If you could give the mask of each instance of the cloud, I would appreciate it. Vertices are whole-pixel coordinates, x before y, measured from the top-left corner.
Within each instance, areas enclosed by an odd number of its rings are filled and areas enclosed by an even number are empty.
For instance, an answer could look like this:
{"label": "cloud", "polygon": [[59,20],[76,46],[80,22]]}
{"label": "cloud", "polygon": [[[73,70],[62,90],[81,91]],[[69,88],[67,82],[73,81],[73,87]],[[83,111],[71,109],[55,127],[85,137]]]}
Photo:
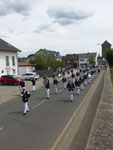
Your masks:
{"label": "cloud", "polygon": [[51,32],[53,32],[54,31],[51,26],[52,25],[47,24],[43,24],[39,26],[32,32],[39,33],[40,33],[44,31]]}
{"label": "cloud", "polygon": [[62,7],[62,9],[58,8],[57,9],[53,8],[48,8],[47,13],[50,18],[52,18],[54,23],[57,23],[61,25],[67,25],[72,24],[79,21],[86,19],[92,16],[92,13],[85,12],[81,11],[76,11],[67,9],[63,9]]}
{"label": "cloud", "polygon": [[5,16],[12,13],[17,13],[21,14],[25,16],[28,16],[31,9],[31,5],[32,3],[31,2],[33,1],[29,0],[0,0],[0,16]]}

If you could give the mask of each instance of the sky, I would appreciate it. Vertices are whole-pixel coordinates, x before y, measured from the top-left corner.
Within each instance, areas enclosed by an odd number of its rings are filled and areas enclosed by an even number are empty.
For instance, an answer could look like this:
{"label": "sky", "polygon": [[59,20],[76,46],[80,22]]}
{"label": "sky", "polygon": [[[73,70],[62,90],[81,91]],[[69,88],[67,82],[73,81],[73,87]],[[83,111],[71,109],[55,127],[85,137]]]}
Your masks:
{"label": "sky", "polygon": [[22,51],[19,55],[20,57],[30,55],[28,54],[33,54],[39,50],[44,48],[49,50],[58,51],[63,56],[67,54],[74,54],[92,52],[96,52],[101,54],[101,44],[106,40],[113,45],[113,0],[17,0],[0,0],[0,38],[11,44]]}

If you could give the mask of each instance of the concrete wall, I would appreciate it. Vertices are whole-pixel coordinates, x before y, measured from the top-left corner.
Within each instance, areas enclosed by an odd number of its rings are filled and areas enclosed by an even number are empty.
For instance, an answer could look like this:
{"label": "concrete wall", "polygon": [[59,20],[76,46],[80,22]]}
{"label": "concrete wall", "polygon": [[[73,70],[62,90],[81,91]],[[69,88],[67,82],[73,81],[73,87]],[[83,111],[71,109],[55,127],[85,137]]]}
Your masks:
{"label": "concrete wall", "polygon": [[104,85],[102,93],[96,114],[93,122],[91,131],[89,137],[87,145],[85,150],[113,150],[113,88],[110,77],[110,72],[108,67],[104,78]]}
{"label": "concrete wall", "polygon": [[[10,75],[14,74],[14,75],[18,75],[18,71],[17,60],[18,62],[17,57],[17,52],[2,51],[0,51],[0,76],[3,75],[12,74]],[[6,66],[6,56],[9,56],[9,66]],[[12,56],[16,57],[15,58],[15,66],[13,66],[12,61]],[[15,69],[15,73],[14,72]]]}

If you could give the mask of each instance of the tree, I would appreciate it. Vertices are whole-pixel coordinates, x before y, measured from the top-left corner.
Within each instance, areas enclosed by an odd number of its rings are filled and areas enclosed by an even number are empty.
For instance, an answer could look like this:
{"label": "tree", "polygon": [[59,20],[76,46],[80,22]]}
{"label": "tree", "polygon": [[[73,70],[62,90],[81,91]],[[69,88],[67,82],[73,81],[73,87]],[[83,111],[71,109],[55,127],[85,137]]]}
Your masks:
{"label": "tree", "polygon": [[110,67],[113,67],[113,49],[109,48],[107,48],[106,51],[106,59]]}
{"label": "tree", "polygon": [[90,66],[91,64],[92,66],[95,65],[95,61],[93,56],[91,56],[88,61]]}
{"label": "tree", "polygon": [[59,61],[57,61],[55,57],[47,53],[45,50],[41,49],[41,50],[37,52],[34,56],[34,60],[29,61],[34,65],[34,68],[35,66],[36,70],[41,69],[41,70],[50,68],[54,70],[55,70],[59,67],[63,67],[64,65],[64,63]]}

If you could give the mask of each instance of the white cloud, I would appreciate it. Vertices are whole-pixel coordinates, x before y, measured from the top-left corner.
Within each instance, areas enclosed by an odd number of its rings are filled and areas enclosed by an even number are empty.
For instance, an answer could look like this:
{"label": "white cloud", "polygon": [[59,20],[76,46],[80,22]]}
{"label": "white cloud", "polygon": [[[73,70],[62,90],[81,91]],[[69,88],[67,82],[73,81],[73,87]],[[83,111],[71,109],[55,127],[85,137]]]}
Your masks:
{"label": "white cloud", "polygon": [[61,25],[67,25],[72,24],[77,22],[88,18],[92,16],[92,13],[81,11],[77,11],[68,9],[58,8],[54,7],[56,8],[52,7],[54,8],[48,8],[47,12],[49,16],[49,17],[53,19],[53,22],[58,23]]}
{"label": "white cloud", "polygon": [[0,0],[0,37],[2,38],[16,47],[20,49],[24,52],[30,52],[36,50],[36,51],[41,48],[45,48],[60,51],[63,56],[67,53],[74,53],[95,51],[99,52],[101,50],[100,46],[96,45],[97,43],[101,43],[107,40],[113,45],[113,28],[112,30],[113,24],[113,10],[112,8],[113,4],[113,0],[75,0],[77,1],[69,0],[38,0]]}

